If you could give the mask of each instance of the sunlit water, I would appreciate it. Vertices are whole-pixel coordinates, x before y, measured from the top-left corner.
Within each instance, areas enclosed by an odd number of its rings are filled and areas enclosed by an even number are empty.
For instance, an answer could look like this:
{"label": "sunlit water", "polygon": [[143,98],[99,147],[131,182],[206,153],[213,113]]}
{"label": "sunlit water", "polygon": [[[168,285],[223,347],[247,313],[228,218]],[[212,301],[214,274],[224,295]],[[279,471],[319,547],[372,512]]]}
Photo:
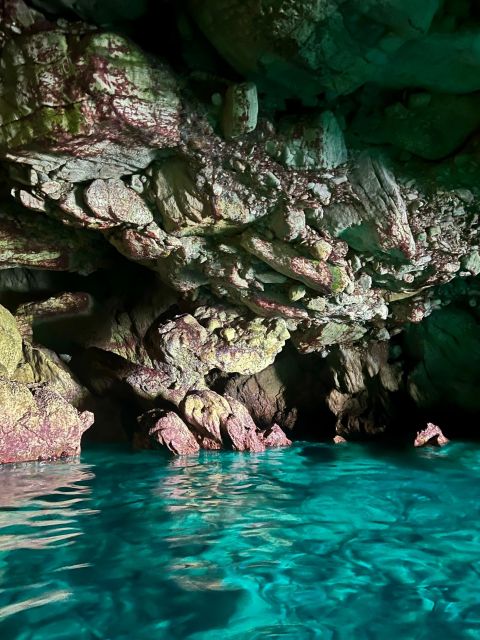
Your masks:
{"label": "sunlit water", "polygon": [[5,640],[39,640],[276,639],[455,639],[480,637],[480,449],[457,443],[439,451],[416,450],[400,453],[360,446],[297,445],[292,448],[259,454],[204,454],[199,458],[170,460],[157,453],[131,454],[118,449],[86,451],[80,461],[0,467],[0,639]]}

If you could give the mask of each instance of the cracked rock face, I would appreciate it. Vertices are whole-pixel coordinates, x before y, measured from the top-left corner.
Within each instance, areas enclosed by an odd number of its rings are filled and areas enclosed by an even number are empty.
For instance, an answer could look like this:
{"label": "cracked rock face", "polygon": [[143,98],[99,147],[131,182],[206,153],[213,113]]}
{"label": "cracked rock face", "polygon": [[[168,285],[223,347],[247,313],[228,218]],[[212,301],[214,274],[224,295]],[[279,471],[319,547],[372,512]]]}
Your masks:
{"label": "cracked rock face", "polygon": [[[65,2],[9,0],[2,8],[0,36],[0,269],[31,269],[88,276],[91,293],[64,283],[9,303],[28,346],[12,339],[11,318],[5,310],[1,373],[26,384],[47,382],[64,391],[72,404],[82,395],[54,354],[36,344],[37,335],[48,336],[48,322],[59,326],[73,316],[89,315],[97,328],[80,331],[68,345],[83,383],[98,394],[126,395],[146,417],[139,422],[140,442],[161,445],[175,453],[190,453],[199,447],[255,451],[286,440],[278,429],[295,421],[296,407],[281,399],[269,399],[261,374],[276,361],[288,340],[300,354],[320,355],[331,379],[320,400],[335,416],[337,435],[374,434],[389,428],[389,395],[404,390],[422,409],[434,404],[442,384],[425,371],[439,349],[429,331],[449,301],[449,287],[471,287],[480,272],[478,229],[479,188],[478,149],[480,66],[476,44],[479,16],[461,2],[373,0],[359,4],[348,0],[255,2],[192,0],[169,10],[183,28],[168,27],[183,56],[170,54],[159,40],[144,49],[135,21],[150,19],[146,3]],[[414,348],[416,366],[401,381],[392,354],[411,325],[425,326],[422,349]],[[145,274],[126,286],[144,298],[128,302],[109,290],[117,268],[128,263]],[[214,392],[214,381],[222,377],[225,395]],[[112,274],[108,286],[97,286],[106,272]]]}

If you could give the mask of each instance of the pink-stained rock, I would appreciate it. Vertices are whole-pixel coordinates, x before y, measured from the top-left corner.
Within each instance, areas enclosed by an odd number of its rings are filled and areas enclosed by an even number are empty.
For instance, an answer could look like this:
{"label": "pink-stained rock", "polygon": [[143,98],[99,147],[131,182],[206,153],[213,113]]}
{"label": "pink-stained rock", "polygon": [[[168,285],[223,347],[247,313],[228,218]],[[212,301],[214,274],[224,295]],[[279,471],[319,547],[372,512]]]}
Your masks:
{"label": "pink-stained rock", "polygon": [[231,447],[237,451],[245,451],[260,452],[265,450],[265,444],[254,422],[245,406],[234,398],[227,396],[226,399],[230,406],[231,412],[222,426],[224,438],[231,443]]}
{"label": "pink-stained rock", "polygon": [[42,460],[50,460],[79,455],[82,435],[93,423],[94,417],[90,411],[79,412],[48,385],[36,385],[30,389],[25,385],[0,378],[0,464]]}
{"label": "pink-stained rock", "polygon": [[449,439],[446,438],[440,428],[432,423],[428,423],[426,428],[418,432],[417,433],[414,443],[414,447],[420,447],[428,445],[442,447],[449,443]]}
{"label": "pink-stained rock", "polygon": [[86,276],[99,268],[110,266],[113,253],[108,244],[100,237],[88,230],[70,228],[39,214],[26,211],[22,211],[21,215],[14,211],[5,210],[0,211],[0,268],[23,267],[46,270],[78,272]]}
{"label": "pink-stained rock", "polygon": [[187,455],[197,453],[200,449],[198,442],[183,420],[173,411],[152,410],[141,417],[140,422],[142,430],[135,443],[138,448],[152,448],[165,447],[171,452],[177,455]]}
{"label": "pink-stained rock", "polygon": [[335,444],[343,444],[347,443],[347,440],[343,437],[340,435],[336,435],[335,437],[334,435],[333,442]]}
{"label": "pink-stained rock", "polygon": [[290,446],[293,443],[287,437],[279,425],[275,423],[268,429],[262,434],[264,444],[266,448],[270,448]]}
{"label": "pink-stained rock", "polygon": [[278,425],[275,424],[265,432],[259,431],[246,407],[239,401],[229,396],[222,396],[210,390],[200,390],[189,393],[181,404],[180,409],[200,443],[202,449],[228,449],[238,451],[262,452],[268,447],[287,446],[291,443]]}

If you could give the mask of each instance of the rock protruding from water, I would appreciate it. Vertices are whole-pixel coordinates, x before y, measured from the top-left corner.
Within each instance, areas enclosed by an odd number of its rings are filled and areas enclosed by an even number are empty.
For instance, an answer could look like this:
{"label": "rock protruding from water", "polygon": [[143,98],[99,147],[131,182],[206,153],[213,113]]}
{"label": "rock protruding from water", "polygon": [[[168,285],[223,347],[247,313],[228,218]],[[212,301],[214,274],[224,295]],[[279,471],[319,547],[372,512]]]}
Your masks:
{"label": "rock protruding from water", "polygon": [[0,464],[16,462],[50,460],[79,455],[81,436],[93,424],[94,416],[90,411],[79,412],[47,384],[35,385],[30,388],[20,383],[0,378]]}
{"label": "rock protruding from water", "polygon": [[189,392],[178,409],[182,417],[173,411],[154,409],[142,415],[139,420],[140,430],[135,436],[134,441],[136,448],[165,448],[177,455],[196,454],[200,449],[263,452],[266,448],[288,446],[292,443],[279,426],[275,424],[263,431],[258,428],[247,409],[242,403],[229,396],[222,396],[208,389]]}
{"label": "rock protruding from water", "polygon": [[442,447],[449,443],[449,439],[446,438],[440,428],[432,423],[428,423],[426,428],[418,432],[415,439],[414,444],[415,447],[422,447],[428,445],[433,446],[437,446]]}

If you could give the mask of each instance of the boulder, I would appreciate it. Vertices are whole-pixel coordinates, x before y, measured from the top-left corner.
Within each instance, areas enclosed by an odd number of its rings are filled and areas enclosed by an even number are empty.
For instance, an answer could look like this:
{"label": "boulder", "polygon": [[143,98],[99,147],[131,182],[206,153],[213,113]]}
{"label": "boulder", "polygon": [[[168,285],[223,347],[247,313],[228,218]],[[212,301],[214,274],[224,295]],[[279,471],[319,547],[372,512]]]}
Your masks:
{"label": "boulder", "polygon": [[30,388],[26,385],[0,378],[0,463],[49,460],[79,455],[82,435],[93,423],[93,414],[87,411],[80,413],[47,384],[34,385]]}
{"label": "boulder", "polygon": [[414,447],[422,447],[427,445],[436,446],[442,447],[449,443],[449,440],[445,437],[440,428],[432,423],[428,423],[426,428],[418,432],[414,441]]}
{"label": "boulder", "polygon": [[135,434],[134,441],[135,446],[142,449],[149,448],[160,448],[165,447],[172,453],[178,455],[187,455],[197,453],[200,449],[198,442],[186,424],[175,412],[171,411],[152,410],[141,416],[139,420],[140,428],[140,434]]}

